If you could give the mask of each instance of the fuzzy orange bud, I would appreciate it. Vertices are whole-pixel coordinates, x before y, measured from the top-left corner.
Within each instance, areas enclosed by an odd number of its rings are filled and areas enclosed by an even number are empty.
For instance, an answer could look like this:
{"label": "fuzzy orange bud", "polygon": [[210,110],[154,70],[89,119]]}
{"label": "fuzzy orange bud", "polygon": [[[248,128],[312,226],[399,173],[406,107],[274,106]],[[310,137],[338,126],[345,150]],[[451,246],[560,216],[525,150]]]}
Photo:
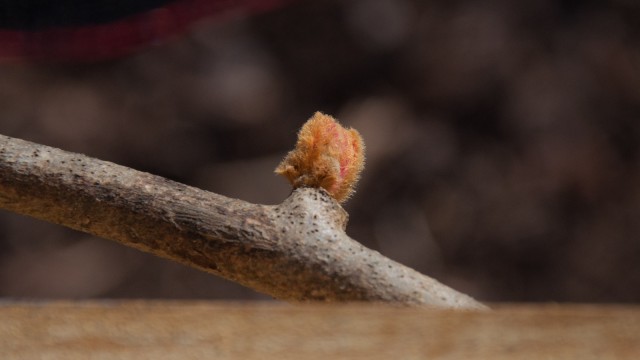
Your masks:
{"label": "fuzzy orange bud", "polygon": [[339,202],[343,202],[353,193],[355,184],[364,165],[364,144],[360,135],[355,129],[345,129],[331,116],[316,112],[303,126],[299,132],[296,147],[283,160],[275,170],[275,172],[287,178],[295,188],[306,186],[323,188]]}

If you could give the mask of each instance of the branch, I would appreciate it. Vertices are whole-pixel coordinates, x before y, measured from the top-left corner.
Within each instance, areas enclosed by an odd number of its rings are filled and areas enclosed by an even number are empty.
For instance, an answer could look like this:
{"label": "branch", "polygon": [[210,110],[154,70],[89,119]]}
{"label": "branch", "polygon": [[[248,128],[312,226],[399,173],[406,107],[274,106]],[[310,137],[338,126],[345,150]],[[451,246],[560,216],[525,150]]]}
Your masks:
{"label": "branch", "polygon": [[477,301],[357,243],[344,233],[348,215],[324,190],[305,188],[296,189],[282,204],[275,206],[258,205],[226,197],[104,161],[0,135],[0,208],[62,225],[101,237],[221,276],[282,300],[295,301],[323,300],[328,301],[375,301],[463,308],[484,308]]}

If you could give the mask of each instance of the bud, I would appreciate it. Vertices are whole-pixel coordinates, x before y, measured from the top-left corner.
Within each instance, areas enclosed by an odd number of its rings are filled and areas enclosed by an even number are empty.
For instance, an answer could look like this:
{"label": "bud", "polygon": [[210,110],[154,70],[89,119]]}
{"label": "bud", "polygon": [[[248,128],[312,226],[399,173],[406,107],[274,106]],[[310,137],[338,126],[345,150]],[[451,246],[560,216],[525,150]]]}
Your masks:
{"label": "bud", "polygon": [[316,112],[303,126],[299,132],[296,147],[283,160],[275,170],[276,173],[282,175],[288,179],[294,188],[303,187],[319,187],[324,189],[339,202],[343,202],[353,193],[355,184],[364,165],[364,144],[360,135],[355,129],[345,129],[331,116]]}

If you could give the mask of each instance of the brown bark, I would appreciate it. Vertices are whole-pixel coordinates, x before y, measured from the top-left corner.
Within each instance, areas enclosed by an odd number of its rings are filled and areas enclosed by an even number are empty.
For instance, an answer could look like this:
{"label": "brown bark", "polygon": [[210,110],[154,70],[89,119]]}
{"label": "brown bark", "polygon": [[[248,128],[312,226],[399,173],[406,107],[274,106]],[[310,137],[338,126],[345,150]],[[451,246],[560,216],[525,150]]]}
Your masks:
{"label": "brown bark", "polygon": [[480,308],[485,307],[473,299],[366,248],[347,236],[344,231],[348,214],[323,190],[304,188],[296,190],[282,204],[275,206],[257,205],[226,197],[104,161],[0,135],[0,208],[62,225],[105,238],[227,278],[279,299],[291,301],[319,300],[332,301],[376,301],[464,308]]}

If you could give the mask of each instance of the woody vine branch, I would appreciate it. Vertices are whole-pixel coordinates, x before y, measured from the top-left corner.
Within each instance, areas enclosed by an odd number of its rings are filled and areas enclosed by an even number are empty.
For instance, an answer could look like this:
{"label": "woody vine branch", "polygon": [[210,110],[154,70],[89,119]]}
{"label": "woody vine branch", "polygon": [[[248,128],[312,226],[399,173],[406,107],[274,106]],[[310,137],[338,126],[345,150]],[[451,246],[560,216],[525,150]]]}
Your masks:
{"label": "woody vine branch", "polygon": [[479,302],[411,269],[389,259],[349,238],[344,231],[347,215],[338,203],[323,189],[299,187],[281,205],[271,206],[253,204],[195,188],[160,177],[82,155],[0,135],[0,208],[54,223],[98,236],[226,278],[282,300],[291,301],[373,301],[461,308],[485,308]]}

